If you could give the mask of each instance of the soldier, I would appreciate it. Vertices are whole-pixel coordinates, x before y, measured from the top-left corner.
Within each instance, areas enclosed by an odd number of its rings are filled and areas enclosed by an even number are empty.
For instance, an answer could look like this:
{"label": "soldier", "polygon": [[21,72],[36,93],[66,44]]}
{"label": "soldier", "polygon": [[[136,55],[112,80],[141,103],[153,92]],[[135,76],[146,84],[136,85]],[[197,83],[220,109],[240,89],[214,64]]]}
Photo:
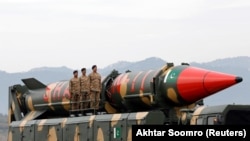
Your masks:
{"label": "soldier", "polygon": [[73,110],[77,110],[79,107],[79,102],[80,86],[80,82],[78,76],[78,72],[79,71],[75,70],[73,72],[74,77],[73,75],[73,78],[70,79],[69,84],[69,91],[71,95],[71,103],[72,101],[71,108]]}
{"label": "soldier", "polygon": [[82,74],[80,78],[79,77],[80,81],[80,99],[81,103],[80,105],[80,109],[83,109],[88,108],[89,104],[90,96],[89,98],[90,91],[89,93],[90,89],[89,80],[88,76],[86,76],[86,68],[82,68],[81,70]]}
{"label": "soldier", "polygon": [[101,76],[97,71],[97,66],[95,65],[92,66],[92,71],[89,75],[88,78],[89,76],[90,86],[90,100],[91,100],[90,104],[90,108],[94,108],[95,110],[99,108],[100,97],[100,93],[102,88],[101,81]]}

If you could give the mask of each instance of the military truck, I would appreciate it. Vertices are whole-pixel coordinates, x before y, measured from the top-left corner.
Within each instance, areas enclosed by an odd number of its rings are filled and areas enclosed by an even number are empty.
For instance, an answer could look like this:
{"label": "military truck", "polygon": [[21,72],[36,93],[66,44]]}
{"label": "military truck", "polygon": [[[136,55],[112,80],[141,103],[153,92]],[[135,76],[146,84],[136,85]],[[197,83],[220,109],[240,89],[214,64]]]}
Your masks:
{"label": "military truck", "polygon": [[[180,120],[185,113],[189,116],[191,112],[183,112],[181,109],[186,109],[191,111],[202,105],[199,101],[220,91],[239,83],[243,80],[241,77],[230,74],[222,73],[190,66],[185,63],[176,66],[172,63],[167,63],[160,69],[136,72],[128,71],[124,73],[120,73],[114,69],[109,75],[102,79],[102,86],[99,109],[91,109],[91,108],[71,110],[72,101],[70,99],[71,95],[69,92],[69,80],[64,80],[48,84],[43,83],[34,78],[26,78],[22,79],[24,84],[15,84],[9,87],[9,109],[8,120],[9,124],[8,141],[42,141],[46,140],[71,141],[81,141],[79,140],[88,141],[97,140],[101,141],[122,140],[131,140],[132,125],[146,125],[150,124],[167,125],[175,125],[180,123],[185,124],[184,120]],[[77,113],[85,112],[80,117],[78,113],[73,117],[69,116],[72,112]],[[199,117],[195,111],[193,116]],[[79,101],[82,102],[90,102],[88,101]]]}
{"label": "military truck", "polygon": [[199,107],[191,114],[190,125],[243,125],[250,124],[250,105],[229,104],[228,104],[224,105],[208,106],[201,106]]}

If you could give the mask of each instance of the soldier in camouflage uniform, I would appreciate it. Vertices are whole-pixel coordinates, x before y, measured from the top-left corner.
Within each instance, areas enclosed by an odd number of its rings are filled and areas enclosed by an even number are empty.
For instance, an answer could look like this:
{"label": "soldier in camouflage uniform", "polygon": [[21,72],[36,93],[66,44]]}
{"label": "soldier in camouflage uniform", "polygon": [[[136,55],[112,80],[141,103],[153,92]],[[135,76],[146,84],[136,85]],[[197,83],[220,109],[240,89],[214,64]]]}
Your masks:
{"label": "soldier in camouflage uniform", "polygon": [[80,79],[80,99],[81,103],[80,105],[80,109],[83,109],[88,108],[89,104],[90,103],[86,101],[90,100],[90,95],[89,97],[90,92],[88,91],[90,91],[90,87],[89,80],[88,76],[86,76],[86,68],[82,68],[81,70],[82,74],[79,79]]}
{"label": "soldier in camouflage uniform", "polygon": [[91,101],[90,104],[90,108],[98,109],[99,107],[100,97],[100,93],[102,88],[101,81],[101,76],[97,71],[97,66],[95,65],[92,66],[92,71],[89,75],[88,78],[89,76],[90,84],[90,97]]}
{"label": "soldier in camouflage uniform", "polygon": [[78,76],[78,71],[77,70],[73,71],[73,73],[74,77],[70,79],[69,84],[69,91],[71,95],[71,103],[72,101],[71,108],[72,110],[76,110],[79,109],[79,102],[80,98],[79,100],[80,88],[80,82]]}

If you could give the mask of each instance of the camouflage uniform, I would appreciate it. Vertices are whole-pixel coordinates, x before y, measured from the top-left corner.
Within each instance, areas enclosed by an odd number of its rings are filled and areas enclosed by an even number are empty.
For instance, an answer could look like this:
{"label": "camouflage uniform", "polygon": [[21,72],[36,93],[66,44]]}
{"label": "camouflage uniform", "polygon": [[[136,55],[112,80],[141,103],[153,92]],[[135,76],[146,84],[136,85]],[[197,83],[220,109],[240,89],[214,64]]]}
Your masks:
{"label": "camouflage uniform", "polygon": [[83,109],[88,108],[89,104],[90,103],[86,101],[90,100],[90,96],[89,87],[90,86],[89,83],[89,78],[85,75],[83,75],[79,78],[80,82],[80,99],[81,103],[80,105],[80,109]]}
{"label": "camouflage uniform", "polygon": [[74,110],[79,109],[79,101],[80,87],[80,83],[79,78],[72,78],[69,83],[69,91],[71,95],[71,102],[73,102],[71,106],[72,106],[71,109]]}
{"label": "camouflage uniform", "polygon": [[101,76],[100,74],[96,72],[93,72],[89,74],[90,88],[90,97],[91,101],[90,104],[90,108],[98,109],[99,107],[100,97],[100,93],[102,88],[101,83]]}

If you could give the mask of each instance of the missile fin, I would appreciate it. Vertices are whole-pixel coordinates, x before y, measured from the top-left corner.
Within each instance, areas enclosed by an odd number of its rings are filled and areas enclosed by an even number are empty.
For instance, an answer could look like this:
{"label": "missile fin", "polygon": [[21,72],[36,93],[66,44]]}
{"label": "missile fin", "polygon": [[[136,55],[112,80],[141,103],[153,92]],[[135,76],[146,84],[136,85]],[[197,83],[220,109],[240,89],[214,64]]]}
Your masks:
{"label": "missile fin", "polygon": [[26,85],[29,90],[35,90],[44,88],[48,87],[46,85],[34,78],[29,78],[25,79],[22,79],[23,83]]}

